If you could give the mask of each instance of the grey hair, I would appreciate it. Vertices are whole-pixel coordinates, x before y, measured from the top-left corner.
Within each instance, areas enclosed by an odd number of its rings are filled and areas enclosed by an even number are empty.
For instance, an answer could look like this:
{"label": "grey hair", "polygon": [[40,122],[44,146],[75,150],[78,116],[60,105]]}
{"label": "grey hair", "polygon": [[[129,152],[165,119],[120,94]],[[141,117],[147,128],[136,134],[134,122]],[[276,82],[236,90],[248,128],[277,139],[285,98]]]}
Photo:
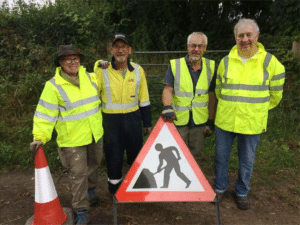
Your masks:
{"label": "grey hair", "polygon": [[189,44],[189,42],[192,36],[195,35],[199,37],[203,36],[205,40],[205,44],[207,45],[208,43],[208,39],[206,35],[204,33],[200,32],[194,32],[190,34],[187,39],[187,44]]}
{"label": "grey hair", "polygon": [[243,18],[241,18],[234,27],[234,34],[236,38],[238,28],[241,26],[247,25],[248,24],[252,24],[254,28],[256,33],[259,34],[260,31],[258,26],[255,20],[251,19]]}

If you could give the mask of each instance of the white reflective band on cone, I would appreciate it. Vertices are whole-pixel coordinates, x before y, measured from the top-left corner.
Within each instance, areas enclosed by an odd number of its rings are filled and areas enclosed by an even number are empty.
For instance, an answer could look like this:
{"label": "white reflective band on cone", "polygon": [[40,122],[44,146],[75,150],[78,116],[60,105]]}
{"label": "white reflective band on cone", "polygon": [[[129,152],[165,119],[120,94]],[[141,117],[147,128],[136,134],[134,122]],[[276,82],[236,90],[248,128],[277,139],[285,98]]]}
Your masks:
{"label": "white reflective band on cone", "polygon": [[50,173],[49,166],[39,169],[35,169],[35,202],[38,203],[46,203],[52,201],[56,198],[58,197],[53,181],[52,177]]}

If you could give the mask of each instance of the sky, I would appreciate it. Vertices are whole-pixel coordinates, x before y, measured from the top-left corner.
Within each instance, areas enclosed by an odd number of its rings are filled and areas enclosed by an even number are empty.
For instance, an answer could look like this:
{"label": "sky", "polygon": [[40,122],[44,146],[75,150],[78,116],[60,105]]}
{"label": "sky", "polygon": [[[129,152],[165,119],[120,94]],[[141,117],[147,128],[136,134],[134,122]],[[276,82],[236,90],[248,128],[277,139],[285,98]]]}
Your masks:
{"label": "sky", "polygon": [[[49,1],[54,2],[56,1],[54,0],[22,0],[25,1],[27,3],[38,3],[42,5]],[[0,4],[1,6],[3,2],[7,2],[9,5],[9,7],[12,7],[15,3],[16,2],[18,1],[16,0],[0,0]]]}

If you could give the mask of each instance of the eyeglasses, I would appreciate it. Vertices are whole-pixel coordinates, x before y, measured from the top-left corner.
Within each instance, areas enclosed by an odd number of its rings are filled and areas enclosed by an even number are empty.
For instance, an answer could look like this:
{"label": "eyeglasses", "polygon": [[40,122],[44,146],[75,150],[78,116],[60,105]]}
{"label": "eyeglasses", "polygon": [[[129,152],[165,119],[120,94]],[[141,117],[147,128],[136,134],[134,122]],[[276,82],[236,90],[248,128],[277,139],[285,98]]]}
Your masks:
{"label": "eyeglasses", "polygon": [[63,61],[67,64],[71,64],[72,62],[77,63],[81,62],[80,61],[80,59],[78,58],[74,58],[76,59],[66,59]]}
{"label": "eyeglasses", "polygon": [[128,46],[126,45],[118,46],[114,45],[113,48],[116,50],[121,50],[119,49],[123,50],[127,50],[128,48]]}
{"label": "eyeglasses", "polygon": [[198,46],[198,49],[201,49],[206,47],[206,45],[201,45],[203,44],[198,45],[194,44],[188,44],[189,47],[193,49],[196,49]]}

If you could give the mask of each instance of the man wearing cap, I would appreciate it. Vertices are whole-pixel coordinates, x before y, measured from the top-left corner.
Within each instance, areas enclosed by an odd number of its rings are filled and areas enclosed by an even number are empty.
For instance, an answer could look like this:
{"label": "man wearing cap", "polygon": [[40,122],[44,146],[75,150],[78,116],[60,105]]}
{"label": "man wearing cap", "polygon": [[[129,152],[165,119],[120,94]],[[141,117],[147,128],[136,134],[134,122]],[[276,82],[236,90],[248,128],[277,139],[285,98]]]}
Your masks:
{"label": "man wearing cap", "polygon": [[[107,164],[108,184],[108,188],[111,194],[115,194],[122,181],[122,164],[125,148],[126,150],[127,162],[130,166],[135,159],[143,145],[143,139],[142,134],[148,135],[151,130],[151,113],[149,97],[145,73],[142,67],[135,63],[129,61],[129,56],[132,50],[128,37],[123,34],[116,34],[113,39],[110,51],[113,56],[111,62],[103,61],[96,61],[94,69],[99,79],[101,90],[100,97],[102,102],[104,137],[104,148]],[[141,120],[143,123],[143,130]]]}
{"label": "man wearing cap", "polygon": [[187,43],[188,55],[185,57],[171,60],[170,65],[165,75],[163,84],[165,85],[162,96],[162,100],[164,107],[162,113],[162,117],[167,121],[173,121],[182,137],[186,142],[191,152],[194,156],[202,150],[205,138],[211,135],[214,129],[214,117],[216,105],[216,98],[214,93],[215,87],[215,78],[214,74],[215,68],[215,61],[202,57],[206,49],[208,43],[206,35],[201,32],[194,32],[188,36]]}
{"label": "man wearing cap", "polygon": [[72,207],[76,215],[75,220],[75,224],[87,224],[90,219],[88,211],[90,206],[98,202],[99,198],[95,191],[98,181],[98,169],[102,160],[103,150],[103,139],[102,116],[100,106],[101,102],[99,98],[100,89],[96,77],[94,73],[88,73],[84,67],[79,65],[84,60],[84,55],[73,45],[60,45],[58,51],[58,55],[55,60],[56,71],[54,77],[46,82],[34,115],[33,126],[33,132],[34,140],[30,145],[30,150],[34,158],[40,146],[48,142],[51,138],[54,127],[57,132],[57,142],[59,149],[59,155],[63,166],[70,170],[70,174],[71,188],[73,197],[72,202]]}
{"label": "man wearing cap", "polygon": [[238,208],[246,211],[249,207],[247,196],[250,190],[250,180],[254,165],[255,152],[259,142],[260,134],[265,132],[267,127],[268,110],[272,109],[278,105],[282,97],[283,86],[285,77],[285,67],[278,61],[276,57],[267,52],[262,44],[258,42],[259,32],[259,28],[255,20],[242,18],[238,22],[234,28],[234,32],[236,43],[227,56],[222,59],[219,65],[216,82],[216,94],[218,101],[216,120],[215,174],[215,189],[217,196],[217,201],[220,203],[229,185],[228,164],[234,139],[239,139],[237,144],[239,164],[238,177],[235,183],[235,197]]}

